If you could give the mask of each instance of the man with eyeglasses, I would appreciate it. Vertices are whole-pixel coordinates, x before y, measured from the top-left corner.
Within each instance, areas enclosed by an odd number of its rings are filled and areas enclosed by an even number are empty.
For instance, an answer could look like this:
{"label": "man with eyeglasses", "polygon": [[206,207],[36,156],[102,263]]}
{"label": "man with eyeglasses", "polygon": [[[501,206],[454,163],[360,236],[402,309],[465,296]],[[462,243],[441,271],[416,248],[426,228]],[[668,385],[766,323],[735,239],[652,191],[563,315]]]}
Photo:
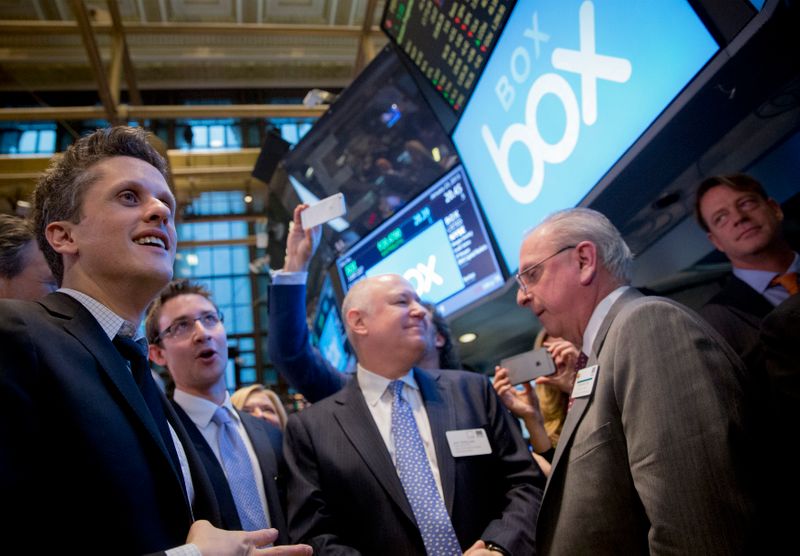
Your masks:
{"label": "man with eyeglasses", "polygon": [[225,378],[228,356],[227,338],[221,314],[212,300],[210,292],[200,285],[186,280],[176,280],[167,285],[150,306],[145,323],[151,361],[167,368],[175,383],[173,403],[197,450],[211,479],[220,506],[224,528],[234,530],[257,530],[271,526],[280,532],[275,544],[287,544],[285,516],[281,503],[283,497],[283,478],[282,433],[265,421],[236,410],[232,405]]}
{"label": "man with eyeglasses", "polygon": [[571,397],[570,409],[557,447],[536,527],[538,553],[552,555],[595,554],[741,554],[753,552],[755,507],[752,485],[755,441],[744,393],[746,377],[741,360],[705,321],[676,303],[661,298],[645,297],[629,286],[632,255],[617,229],[600,213],[587,209],[572,209],[550,215],[524,239],[520,252],[517,303],[532,310],[549,333],[566,339],[581,349],[583,355]]}

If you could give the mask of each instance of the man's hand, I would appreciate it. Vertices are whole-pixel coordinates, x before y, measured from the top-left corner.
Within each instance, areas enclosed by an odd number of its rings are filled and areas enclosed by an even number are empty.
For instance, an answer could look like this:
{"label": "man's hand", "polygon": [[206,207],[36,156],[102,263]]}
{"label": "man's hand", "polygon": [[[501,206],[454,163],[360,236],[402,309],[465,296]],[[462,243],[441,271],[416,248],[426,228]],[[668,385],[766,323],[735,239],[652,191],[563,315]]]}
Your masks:
{"label": "man's hand", "polygon": [[313,552],[311,547],[307,545],[293,545],[263,548],[256,548],[274,542],[279,532],[275,529],[265,529],[251,532],[239,531],[229,531],[216,528],[209,521],[199,520],[192,524],[187,537],[187,544],[194,544],[204,556],[310,556]]}
{"label": "man's hand", "polygon": [[290,222],[287,240],[286,252],[283,270],[289,272],[307,271],[309,263],[319,244],[322,234],[322,230],[321,226],[316,226],[309,230],[304,230],[300,214],[304,209],[308,208],[309,204],[300,204],[294,210],[292,223]]}

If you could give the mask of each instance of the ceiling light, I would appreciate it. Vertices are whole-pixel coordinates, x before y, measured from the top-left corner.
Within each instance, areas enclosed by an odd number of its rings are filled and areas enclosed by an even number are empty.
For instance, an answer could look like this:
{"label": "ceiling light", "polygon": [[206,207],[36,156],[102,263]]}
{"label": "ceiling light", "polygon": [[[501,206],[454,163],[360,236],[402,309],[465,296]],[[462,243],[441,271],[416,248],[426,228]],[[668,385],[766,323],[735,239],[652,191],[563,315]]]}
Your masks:
{"label": "ceiling light", "polygon": [[458,341],[463,344],[465,344],[473,342],[478,338],[477,334],[472,332],[468,332],[458,337]]}
{"label": "ceiling light", "polygon": [[243,198],[244,202],[248,204],[253,202],[253,196],[249,193],[243,196],[245,197]]}

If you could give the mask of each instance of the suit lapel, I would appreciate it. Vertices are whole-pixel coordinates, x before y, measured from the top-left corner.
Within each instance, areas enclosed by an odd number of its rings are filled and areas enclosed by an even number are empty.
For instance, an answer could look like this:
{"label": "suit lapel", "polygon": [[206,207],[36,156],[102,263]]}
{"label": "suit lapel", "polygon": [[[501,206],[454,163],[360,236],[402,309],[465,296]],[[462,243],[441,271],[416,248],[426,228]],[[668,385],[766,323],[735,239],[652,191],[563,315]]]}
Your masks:
{"label": "suit lapel", "polygon": [[333,396],[337,406],[334,410],[334,417],[358,454],[392,499],[402,510],[411,521],[416,522],[391,458],[362,394],[355,378],[352,378],[341,391]]}
{"label": "suit lapel", "polygon": [[[571,443],[572,437],[594,395],[594,390],[590,395],[574,399],[566,420],[553,458],[551,476],[555,474],[559,462],[563,454]],[[618,314],[630,301],[643,295],[631,287],[617,299],[602,322],[592,347],[587,366],[591,366],[597,364],[599,354],[611,325]],[[598,367],[597,373],[595,377],[595,386],[603,369]],[[545,490],[545,495],[552,481],[548,480]]]}
{"label": "suit lapel", "polygon": [[735,276],[732,276],[730,281],[726,286],[715,298],[714,302],[726,305],[740,313],[745,320],[748,321],[756,327],[760,327],[761,320],[775,308],[763,296],[746,283]]}
{"label": "suit lapel", "polygon": [[438,383],[441,377],[438,372],[425,371],[414,368],[414,375],[421,392],[431,430],[436,453],[445,504],[448,511],[452,516],[455,490],[455,463],[450,453],[446,435],[446,431],[455,429],[455,409],[456,405],[451,398],[451,393]]}

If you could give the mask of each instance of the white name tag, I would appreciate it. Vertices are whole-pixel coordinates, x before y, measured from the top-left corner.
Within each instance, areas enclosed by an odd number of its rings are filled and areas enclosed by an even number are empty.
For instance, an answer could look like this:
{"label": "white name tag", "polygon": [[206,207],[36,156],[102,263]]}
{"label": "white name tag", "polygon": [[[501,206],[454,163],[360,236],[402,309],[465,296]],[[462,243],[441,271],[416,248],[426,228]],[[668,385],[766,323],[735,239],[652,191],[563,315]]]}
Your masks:
{"label": "white name tag", "polygon": [[594,384],[598,369],[598,365],[592,365],[592,366],[584,368],[578,371],[571,397],[576,398],[584,397],[590,395],[593,389]]}
{"label": "white name tag", "polygon": [[447,438],[452,456],[457,457],[491,454],[491,447],[485,431],[479,427],[475,429],[471,429],[448,431],[446,433]]}

